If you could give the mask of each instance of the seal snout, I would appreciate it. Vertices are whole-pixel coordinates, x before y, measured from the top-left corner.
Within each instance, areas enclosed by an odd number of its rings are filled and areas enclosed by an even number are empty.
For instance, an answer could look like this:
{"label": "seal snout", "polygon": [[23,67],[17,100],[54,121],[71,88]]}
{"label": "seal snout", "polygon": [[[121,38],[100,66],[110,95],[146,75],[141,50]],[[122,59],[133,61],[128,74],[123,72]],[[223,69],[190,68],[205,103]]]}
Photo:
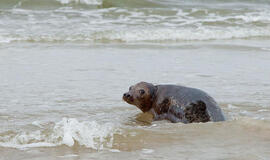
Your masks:
{"label": "seal snout", "polygon": [[123,100],[129,103],[131,103],[133,100],[132,96],[128,93],[124,93],[123,96]]}
{"label": "seal snout", "polygon": [[130,96],[130,94],[129,93],[125,93],[124,92],[123,97],[129,98]]}

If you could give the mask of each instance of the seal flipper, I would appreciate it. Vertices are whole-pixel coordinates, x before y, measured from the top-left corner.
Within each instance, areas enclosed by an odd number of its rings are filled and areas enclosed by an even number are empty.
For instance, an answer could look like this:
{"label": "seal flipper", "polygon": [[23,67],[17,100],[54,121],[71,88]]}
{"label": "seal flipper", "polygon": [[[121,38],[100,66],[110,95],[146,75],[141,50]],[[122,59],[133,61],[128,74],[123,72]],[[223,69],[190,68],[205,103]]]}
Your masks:
{"label": "seal flipper", "polygon": [[157,111],[155,116],[155,120],[163,120],[165,119],[171,121],[173,123],[181,122],[184,123],[188,123],[187,119],[185,117],[184,111],[181,106],[178,105],[174,99],[170,97],[171,98],[166,98],[160,103],[156,109],[156,111]]}
{"label": "seal flipper", "polygon": [[202,101],[198,101],[195,103],[190,103],[189,105],[185,106],[184,113],[185,117],[188,121],[189,123],[196,122],[206,122],[210,121],[210,117],[207,111],[207,109],[206,104]]}
{"label": "seal flipper", "polygon": [[174,106],[170,106],[170,109],[169,107],[168,113],[166,118],[172,122],[175,123],[180,122],[184,123],[188,123],[188,121],[185,117],[185,113],[183,109],[181,109],[183,108],[177,105],[172,105]]}

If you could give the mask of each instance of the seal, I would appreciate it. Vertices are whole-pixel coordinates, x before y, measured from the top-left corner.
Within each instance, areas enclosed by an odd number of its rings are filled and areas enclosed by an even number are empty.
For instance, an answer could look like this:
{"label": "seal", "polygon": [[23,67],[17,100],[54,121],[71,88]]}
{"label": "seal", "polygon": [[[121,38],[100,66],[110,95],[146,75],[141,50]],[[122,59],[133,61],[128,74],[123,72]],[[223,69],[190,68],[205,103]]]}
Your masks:
{"label": "seal", "polygon": [[143,113],[147,112],[152,115],[154,120],[168,120],[174,123],[180,122],[184,123],[203,122],[214,121],[212,122],[224,121],[225,119],[224,115],[221,109],[212,97],[205,92],[199,89],[191,88],[183,86],[173,85],[154,85],[150,83],[144,82],[140,82],[130,87],[129,91],[123,94],[123,100],[132,105],[137,106]]}

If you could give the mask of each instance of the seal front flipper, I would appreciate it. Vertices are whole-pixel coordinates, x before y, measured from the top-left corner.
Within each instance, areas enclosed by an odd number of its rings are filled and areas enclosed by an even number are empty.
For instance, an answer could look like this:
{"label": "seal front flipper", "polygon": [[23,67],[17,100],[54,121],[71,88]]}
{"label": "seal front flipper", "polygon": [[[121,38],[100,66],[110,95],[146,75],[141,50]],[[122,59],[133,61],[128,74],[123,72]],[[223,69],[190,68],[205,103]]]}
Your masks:
{"label": "seal front flipper", "polygon": [[186,120],[184,111],[181,106],[179,106],[173,98],[165,98],[158,106],[157,113],[158,115],[156,116],[158,120],[166,119],[174,123],[180,122],[184,123],[188,123],[187,118]]}
{"label": "seal front flipper", "polygon": [[188,120],[186,119],[184,111],[181,106],[176,105],[172,105],[172,107],[171,105],[168,111],[167,117],[166,118],[172,122],[175,123],[180,122],[184,123],[188,123]]}
{"label": "seal front flipper", "polygon": [[194,103],[190,103],[189,105],[185,106],[184,113],[185,117],[188,121],[189,123],[196,122],[206,122],[210,121],[210,117],[207,111],[207,109],[206,104],[202,101],[198,101]]}

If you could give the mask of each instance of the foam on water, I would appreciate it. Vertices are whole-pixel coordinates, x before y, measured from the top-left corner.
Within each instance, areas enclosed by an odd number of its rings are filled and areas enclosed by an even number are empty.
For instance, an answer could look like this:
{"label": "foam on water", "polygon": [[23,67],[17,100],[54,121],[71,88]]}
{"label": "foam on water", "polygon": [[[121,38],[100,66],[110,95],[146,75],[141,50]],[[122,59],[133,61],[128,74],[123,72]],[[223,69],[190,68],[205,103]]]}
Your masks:
{"label": "foam on water", "polygon": [[65,37],[65,35],[22,35],[22,37],[15,37],[11,35],[4,37],[0,35],[0,43],[23,42],[44,42],[42,43],[51,42],[86,42],[90,43],[101,42],[120,42],[124,43],[135,42],[168,42],[191,41],[218,40],[240,39],[261,38],[270,38],[270,28],[260,29],[252,28],[229,28],[225,29],[211,28],[201,27],[196,29],[168,29],[163,28],[157,29],[133,29],[117,31],[115,30],[103,31],[93,32],[86,35],[79,34],[75,33],[74,35],[70,34]]}
{"label": "foam on water", "polygon": [[120,31],[116,31],[100,32],[95,34],[94,40],[111,41],[134,42],[148,41],[152,42],[156,42],[169,41],[167,42],[176,41],[181,41],[204,40],[215,40],[236,39],[240,39],[260,37],[270,37],[270,27],[266,30],[245,28],[231,28],[223,29],[213,28],[199,27],[201,28],[193,29],[151,29],[130,30]]}
{"label": "foam on water", "polygon": [[[270,39],[270,14],[269,10],[263,9],[256,9],[246,10],[245,8],[235,9],[216,9],[195,7],[190,9],[180,8],[160,9],[162,8],[148,9],[139,8],[132,9],[122,8],[118,8],[79,10],[74,9],[71,7],[65,7],[55,10],[37,10],[15,9],[2,11],[4,16],[0,18],[0,44],[16,42],[84,42],[88,43],[103,42],[109,43],[112,42],[132,43],[137,42],[168,42],[191,41],[225,40],[236,39],[250,39],[255,38]],[[98,1],[82,0],[61,0],[61,3],[99,3]]]}
{"label": "foam on water", "polygon": [[62,4],[75,3],[73,2],[77,3],[91,5],[101,5],[102,3],[102,1],[100,0],[56,0],[58,1]]}
{"label": "foam on water", "polygon": [[5,147],[24,149],[24,148],[41,147],[50,147],[55,146],[66,145],[70,147],[74,146],[76,142],[77,143],[88,148],[96,149],[97,150],[101,150],[105,147],[111,147],[113,140],[113,135],[116,130],[111,123],[100,124],[95,121],[86,122],[88,121],[80,122],[74,118],[64,118],[59,122],[55,123],[54,127],[50,130],[42,129],[34,131],[22,131],[18,133],[9,132],[5,133],[0,133],[0,146]]}
{"label": "foam on water", "polygon": [[138,7],[143,8],[148,7],[146,8],[157,7],[163,7],[167,6],[163,4],[163,6],[159,1],[143,0],[134,1],[130,0],[26,0],[11,0],[13,1],[7,0],[1,0],[0,3],[0,9],[1,7],[14,8],[30,8],[34,9],[49,8],[58,8],[62,6],[75,6],[80,8],[80,7],[84,8],[91,7],[108,8],[115,7]]}

